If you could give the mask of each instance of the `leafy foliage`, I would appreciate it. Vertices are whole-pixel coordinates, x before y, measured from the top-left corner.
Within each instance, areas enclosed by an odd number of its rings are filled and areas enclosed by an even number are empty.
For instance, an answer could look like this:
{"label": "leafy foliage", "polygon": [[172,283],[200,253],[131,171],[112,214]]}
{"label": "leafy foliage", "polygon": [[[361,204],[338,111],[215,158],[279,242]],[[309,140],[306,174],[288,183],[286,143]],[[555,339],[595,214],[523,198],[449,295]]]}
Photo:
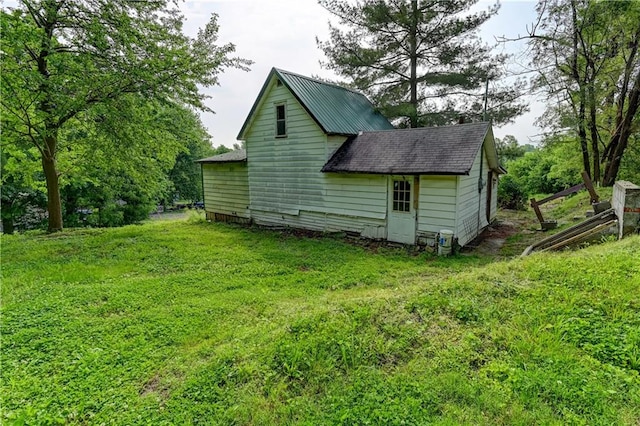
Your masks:
{"label": "leafy foliage", "polygon": [[519,210],[523,210],[525,207],[527,199],[527,195],[522,188],[511,175],[508,174],[501,177],[499,182],[498,191],[498,202],[501,208]]}
{"label": "leafy foliage", "polygon": [[525,153],[536,150],[534,146],[530,144],[520,145],[515,137],[511,135],[506,135],[503,139],[495,138],[495,142],[500,164],[506,167],[508,163],[525,155]]}
{"label": "leafy foliage", "polygon": [[364,0],[353,2],[338,0],[320,0],[320,4],[339,19],[342,28],[330,26],[330,40],[317,43],[328,58],[326,66],[347,79],[355,87],[369,95],[385,115],[405,128],[456,122],[460,114],[476,120],[482,118],[485,82],[491,80],[491,90],[488,97],[488,117],[495,123],[506,123],[526,110],[526,106],[517,99],[523,86],[519,81],[509,85],[501,83],[501,66],[507,60],[505,55],[491,55],[489,47],[481,43],[477,34],[477,29],[498,11],[497,5],[480,12],[469,12],[477,0],[458,0],[445,2],[429,0],[398,1]]}
{"label": "leafy foliage", "polygon": [[568,132],[576,141],[575,152],[582,156],[582,166],[595,181],[601,181],[606,186],[611,186],[616,179],[628,148],[637,142],[637,135],[640,124],[637,113],[640,106],[640,65],[639,57],[640,27],[640,3],[633,1],[612,2],[591,0],[540,0],[538,4],[539,22],[530,32],[529,39],[533,54],[531,64],[539,72],[534,84],[547,92],[550,101],[546,119],[554,131]]}
{"label": "leafy foliage", "polygon": [[502,184],[518,187],[526,196],[532,196],[536,194],[552,194],[582,182],[580,160],[575,156],[572,145],[572,139],[559,137],[547,140],[544,146],[528,153],[508,164],[508,173],[509,179],[501,179]]}
{"label": "leafy foliage", "polygon": [[[100,108],[113,108],[127,96],[132,95],[147,99],[206,109],[203,103],[204,97],[198,90],[198,86],[217,85],[219,72],[228,67],[246,68],[251,62],[229,56],[234,50],[233,44],[217,45],[218,26],[215,14],[194,40],[182,34],[183,17],[174,3],[168,0],[150,1],[100,0],[59,1],[53,0],[21,0],[18,7],[8,12],[0,12],[2,31],[1,47],[3,67],[0,97],[3,134],[18,146],[31,145],[39,151],[46,182],[50,232],[62,229],[58,156],[62,148],[59,139],[62,133],[69,131],[70,122],[99,114]],[[113,152],[123,156],[128,155],[126,144]],[[115,125],[114,134],[120,131]]]}

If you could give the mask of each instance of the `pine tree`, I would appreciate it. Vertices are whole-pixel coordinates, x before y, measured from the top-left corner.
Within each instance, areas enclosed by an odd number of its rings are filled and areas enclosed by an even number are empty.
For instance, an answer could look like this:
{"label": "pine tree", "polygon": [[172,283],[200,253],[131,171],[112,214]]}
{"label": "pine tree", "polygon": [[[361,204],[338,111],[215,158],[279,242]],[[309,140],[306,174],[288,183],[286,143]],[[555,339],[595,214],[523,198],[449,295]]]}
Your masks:
{"label": "pine tree", "polygon": [[477,29],[498,11],[497,5],[475,14],[468,11],[478,0],[416,0],[406,1],[360,0],[355,3],[341,0],[319,0],[320,4],[340,20],[340,27],[330,26],[330,40],[325,42],[317,41],[328,59],[325,65],[342,77],[349,79],[351,85],[367,94],[385,115],[402,127],[415,127],[455,122],[461,115],[471,119],[482,119],[486,80],[492,81],[488,99],[488,117],[496,123],[506,123],[526,110],[525,105],[518,100],[524,84],[516,81],[509,86],[501,84],[502,70],[507,57],[503,55],[492,55],[490,47],[480,42]]}

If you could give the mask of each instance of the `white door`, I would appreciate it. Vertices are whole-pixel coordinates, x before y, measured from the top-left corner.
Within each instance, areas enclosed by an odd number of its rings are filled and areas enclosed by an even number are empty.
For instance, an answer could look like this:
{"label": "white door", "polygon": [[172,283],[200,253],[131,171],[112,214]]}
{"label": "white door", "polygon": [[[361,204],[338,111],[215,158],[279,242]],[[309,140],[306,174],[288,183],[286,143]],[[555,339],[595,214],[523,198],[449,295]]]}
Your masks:
{"label": "white door", "polygon": [[389,176],[388,219],[388,240],[406,244],[415,244],[416,232],[416,212],[414,208],[413,191],[414,191],[413,184],[414,180],[412,176]]}

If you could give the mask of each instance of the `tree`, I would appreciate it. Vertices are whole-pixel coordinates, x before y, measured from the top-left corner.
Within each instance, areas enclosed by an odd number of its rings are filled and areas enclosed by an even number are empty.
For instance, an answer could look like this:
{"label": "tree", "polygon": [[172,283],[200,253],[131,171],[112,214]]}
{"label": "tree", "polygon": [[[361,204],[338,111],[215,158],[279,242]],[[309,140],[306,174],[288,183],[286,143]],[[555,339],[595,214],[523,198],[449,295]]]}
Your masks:
{"label": "tree", "polygon": [[591,0],[540,0],[538,4],[539,23],[531,30],[528,38],[534,54],[532,64],[539,74],[535,81],[537,86],[546,90],[552,103],[547,116],[556,119],[556,127],[564,131],[569,130],[577,136],[583,167],[595,181],[601,181],[603,185],[612,185],[617,176],[632,135],[639,124],[637,119],[640,102],[640,57],[638,51],[638,44],[640,40],[640,3],[631,1],[610,2]]}
{"label": "tree", "polygon": [[527,152],[525,147],[518,144],[517,139],[512,135],[506,135],[503,139],[495,138],[495,142],[498,155],[501,165],[505,166],[509,162],[521,157]]}
{"label": "tree", "polygon": [[[146,217],[150,211],[154,210],[159,200],[172,199],[175,190],[170,175],[178,159],[195,143],[202,143],[209,147],[208,136],[195,112],[176,103],[143,98],[134,94],[128,94],[112,102],[106,102],[80,114],[70,121],[59,137],[60,151],[59,155],[60,183],[62,189],[63,209],[65,221],[79,224],[77,210],[98,209],[100,214],[90,217],[98,219],[93,225],[114,226],[136,222]],[[103,214],[108,209],[111,213]]]}
{"label": "tree", "polygon": [[218,18],[214,14],[206,27],[200,30],[196,39],[187,38],[181,31],[184,18],[169,0],[143,1],[109,0],[20,0],[20,6],[9,13],[0,12],[2,29],[1,50],[3,68],[0,92],[3,131],[8,137],[26,140],[39,151],[47,188],[48,225],[49,231],[61,230],[63,226],[58,167],[59,137],[69,122],[80,114],[102,104],[116,102],[126,94],[138,94],[147,98],[163,99],[204,108],[204,96],[198,92],[198,85],[209,86],[216,84],[219,72],[228,67],[246,68],[251,62],[229,56],[234,50],[233,44],[217,45]]}
{"label": "tree", "polygon": [[11,234],[16,229],[24,230],[40,225],[46,204],[44,194],[40,191],[39,170],[37,160],[38,152],[34,149],[22,149],[12,144],[4,144],[0,145],[0,180],[1,184],[0,197],[0,215],[2,222],[2,233]]}
{"label": "tree", "polygon": [[491,55],[489,47],[480,42],[477,32],[479,27],[498,11],[497,5],[483,12],[468,13],[477,0],[417,0],[405,1],[361,0],[354,2],[342,0],[319,0],[320,4],[339,19],[346,31],[330,25],[330,39],[326,42],[316,41],[329,60],[325,65],[341,76],[349,79],[353,86],[369,95],[382,112],[402,126],[417,127],[429,124],[453,123],[460,115],[480,119],[483,115],[485,84],[489,79],[492,83],[488,98],[488,117],[496,123],[506,123],[527,109],[518,99],[523,83],[517,82],[510,86],[500,85],[501,69],[507,57],[503,55]]}

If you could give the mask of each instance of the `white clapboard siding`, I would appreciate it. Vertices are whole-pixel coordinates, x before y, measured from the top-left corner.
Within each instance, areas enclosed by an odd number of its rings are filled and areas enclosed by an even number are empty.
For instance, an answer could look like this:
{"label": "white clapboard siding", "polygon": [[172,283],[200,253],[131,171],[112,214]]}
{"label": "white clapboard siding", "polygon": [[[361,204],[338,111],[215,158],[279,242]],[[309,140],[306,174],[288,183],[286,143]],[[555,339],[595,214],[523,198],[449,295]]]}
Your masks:
{"label": "white clapboard siding", "polygon": [[[457,227],[456,232],[456,236],[460,245],[464,245],[475,238],[488,224],[486,216],[487,186],[487,179],[489,167],[486,157],[479,152],[474,162],[471,170],[469,176],[460,176],[458,183]],[[478,187],[481,156],[483,161],[482,172],[484,185],[481,193],[478,193]]]}
{"label": "white clapboard siding", "polygon": [[[284,85],[278,86],[271,84],[264,96],[263,100],[247,133],[246,142],[247,155],[249,160],[249,183],[251,187],[250,208],[256,221],[268,221],[271,215],[266,215],[262,219],[259,212],[272,213],[298,214],[302,210],[316,210],[323,206],[323,187],[322,176],[320,171],[325,162],[326,150],[326,136]],[[287,137],[275,138],[275,105],[286,103],[286,127]]]}
{"label": "white clapboard siding", "polygon": [[213,213],[221,213],[245,218],[249,218],[250,214],[248,209],[249,203],[249,190],[247,168],[246,163],[226,163],[208,164],[204,163],[202,166],[204,191],[205,211]]}
{"label": "white clapboard siding", "polygon": [[358,217],[362,218],[362,226],[385,226],[387,209],[387,177],[379,175],[351,174],[340,174],[330,173],[324,175],[325,188],[325,212],[340,216],[334,219],[334,224],[341,220],[345,220],[345,226],[353,227],[355,221]]}
{"label": "white clapboard siding", "polygon": [[431,237],[436,233],[443,229],[448,229],[455,232],[456,220],[456,200],[457,176],[428,176],[424,175],[420,177],[418,219],[418,235]]}
{"label": "white clapboard siding", "polygon": [[[327,136],[307,113],[285,86],[271,84],[268,88],[246,135],[246,145],[248,160],[248,179],[251,187],[250,206],[252,218],[257,224],[295,227],[321,231],[350,231],[377,238],[386,238],[386,176],[324,174],[320,171],[328,159],[345,140],[345,136]],[[275,105],[286,103],[286,118],[287,138],[275,138]]]}

